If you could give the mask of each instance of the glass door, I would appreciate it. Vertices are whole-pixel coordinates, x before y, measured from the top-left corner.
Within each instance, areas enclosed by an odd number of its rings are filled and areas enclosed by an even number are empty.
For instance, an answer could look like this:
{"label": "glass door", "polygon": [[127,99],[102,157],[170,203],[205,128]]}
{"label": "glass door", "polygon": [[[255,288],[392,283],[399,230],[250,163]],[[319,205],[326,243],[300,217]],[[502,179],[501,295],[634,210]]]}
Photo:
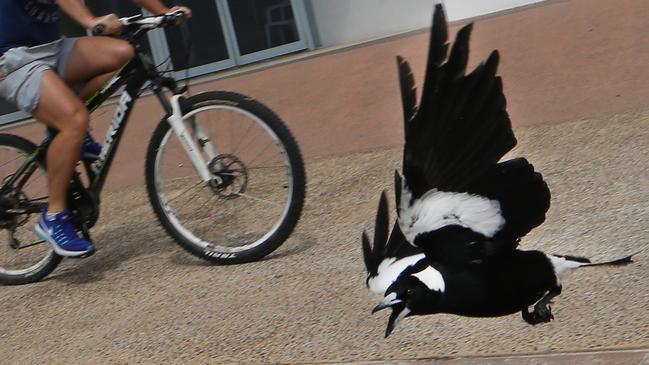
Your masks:
{"label": "glass door", "polygon": [[151,41],[154,45],[156,60],[164,61],[168,59],[176,72],[182,71],[176,76],[183,77],[190,77],[215,71],[234,66],[235,62],[231,56],[232,50],[226,39],[223,23],[223,15],[216,2],[212,0],[186,0],[182,3],[191,8],[193,13],[192,20],[182,27],[173,27],[156,31],[151,33]]}
{"label": "glass door", "polygon": [[193,18],[185,26],[150,32],[150,40],[156,61],[161,64],[167,62],[168,68],[176,71],[176,77],[191,77],[302,50],[308,48],[310,36],[306,22],[302,0],[185,0],[184,4],[192,8]]}
{"label": "glass door", "polygon": [[294,0],[227,0],[227,10],[229,23],[234,39],[237,64],[244,64],[275,56],[306,49],[307,43],[304,34],[305,25],[301,18],[296,16],[296,12],[302,4]]}

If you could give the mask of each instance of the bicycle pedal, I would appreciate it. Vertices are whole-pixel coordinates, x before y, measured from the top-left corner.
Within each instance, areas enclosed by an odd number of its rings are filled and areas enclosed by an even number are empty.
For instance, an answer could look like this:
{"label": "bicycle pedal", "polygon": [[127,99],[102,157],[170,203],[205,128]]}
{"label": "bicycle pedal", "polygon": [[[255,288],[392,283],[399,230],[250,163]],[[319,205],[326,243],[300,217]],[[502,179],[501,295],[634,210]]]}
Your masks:
{"label": "bicycle pedal", "polygon": [[81,233],[82,237],[87,240],[91,242],[92,242],[88,226],[84,220],[80,219],[79,219],[76,224],[76,228],[79,233]]}

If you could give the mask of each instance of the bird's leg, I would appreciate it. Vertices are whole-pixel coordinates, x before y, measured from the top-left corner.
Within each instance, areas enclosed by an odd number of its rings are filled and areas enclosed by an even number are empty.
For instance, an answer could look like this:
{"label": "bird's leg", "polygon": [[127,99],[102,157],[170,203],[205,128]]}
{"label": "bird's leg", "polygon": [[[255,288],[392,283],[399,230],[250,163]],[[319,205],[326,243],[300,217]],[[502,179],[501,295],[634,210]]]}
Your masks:
{"label": "bird's leg", "polygon": [[541,323],[547,323],[553,320],[554,318],[552,314],[550,304],[552,303],[552,299],[560,294],[563,288],[559,285],[549,290],[547,294],[537,302],[534,306],[534,311],[530,313],[526,306],[522,311],[522,316],[525,321],[531,325],[535,325]]}

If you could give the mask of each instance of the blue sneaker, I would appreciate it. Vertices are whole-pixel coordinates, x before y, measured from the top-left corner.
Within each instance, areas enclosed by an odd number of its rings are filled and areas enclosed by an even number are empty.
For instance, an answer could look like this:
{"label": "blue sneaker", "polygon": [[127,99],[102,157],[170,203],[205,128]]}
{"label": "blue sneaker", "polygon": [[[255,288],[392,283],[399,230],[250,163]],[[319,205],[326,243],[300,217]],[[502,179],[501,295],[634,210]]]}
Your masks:
{"label": "blue sneaker", "polygon": [[100,154],[102,149],[102,145],[94,140],[90,133],[86,133],[82,146],[81,151],[81,159],[91,162],[98,160]]}
{"label": "blue sneaker", "polygon": [[[87,132],[84,138],[81,149],[80,156],[80,160],[91,162],[98,160],[100,154],[102,149],[102,145],[96,142],[90,134],[91,133]],[[47,128],[47,138],[51,141],[58,132],[56,130],[51,128]]]}
{"label": "blue sneaker", "polygon": [[36,232],[40,238],[49,243],[57,254],[63,256],[74,257],[88,256],[95,252],[94,245],[89,241],[79,236],[74,228],[71,219],[73,218],[67,209],[56,214],[52,217],[48,217],[46,212],[42,213],[38,223],[35,228]]}

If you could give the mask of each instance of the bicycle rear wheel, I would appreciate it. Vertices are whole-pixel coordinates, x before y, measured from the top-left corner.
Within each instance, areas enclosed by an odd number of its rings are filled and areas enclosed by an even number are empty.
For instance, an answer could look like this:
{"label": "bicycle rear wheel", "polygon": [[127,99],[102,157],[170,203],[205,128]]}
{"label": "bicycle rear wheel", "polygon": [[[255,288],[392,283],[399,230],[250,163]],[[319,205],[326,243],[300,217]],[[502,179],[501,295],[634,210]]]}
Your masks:
{"label": "bicycle rear wheel", "polygon": [[53,271],[63,258],[55,254],[51,247],[40,239],[33,230],[39,218],[40,208],[44,208],[47,203],[47,175],[44,162],[36,158],[18,177],[12,185],[6,183],[17,173],[28,157],[32,155],[36,149],[35,145],[29,141],[14,135],[0,134],[0,174],[2,189],[0,193],[0,284],[14,285],[32,283],[40,280]]}
{"label": "bicycle rear wheel", "polygon": [[305,193],[305,176],[302,158],[293,137],[282,121],[269,109],[258,102],[239,94],[226,92],[213,92],[196,95],[186,100],[183,119],[197,145],[211,174],[212,180],[206,183],[198,175],[178,139],[164,119],[155,131],[148,149],[146,168],[146,180],[149,197],[155,212],[166,231],[183,247],[196,256],[222,264],[229,264],[253,261],[262,258],[280,246],[291,234],[300,217]]}

